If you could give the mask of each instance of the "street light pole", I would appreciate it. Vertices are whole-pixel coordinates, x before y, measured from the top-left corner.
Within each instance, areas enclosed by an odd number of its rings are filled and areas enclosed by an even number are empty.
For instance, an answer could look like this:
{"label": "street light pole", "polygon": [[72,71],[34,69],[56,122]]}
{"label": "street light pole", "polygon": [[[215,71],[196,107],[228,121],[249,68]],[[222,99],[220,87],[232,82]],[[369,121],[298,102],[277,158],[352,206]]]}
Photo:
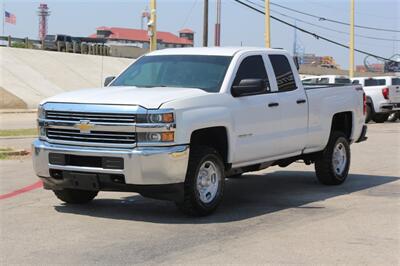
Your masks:
{"label": "street light pole", "polygon": [[156,0],[150,0],[150,20],[148,24],[148,32],[150,39],[150,52],[153,51],[157,50],[157,37],[156,18],[157,20],[156,13]]}
{"label": "street light pole", "polygon": [[354,77],[354,0],[350,0],[350,32],[349,59],[349,77],[352,78]]}
{"label": "street light pole", "polygon": [[209,2],[208,0],[204,0],[204,7],[203,30],[203,46],[206,47],[208,46],[208,8]]}
{"label": "street light pole", "polygon": [[271,47],[270,34],[270,0],[265,0],[265,45],[268,49],[269,48]]}

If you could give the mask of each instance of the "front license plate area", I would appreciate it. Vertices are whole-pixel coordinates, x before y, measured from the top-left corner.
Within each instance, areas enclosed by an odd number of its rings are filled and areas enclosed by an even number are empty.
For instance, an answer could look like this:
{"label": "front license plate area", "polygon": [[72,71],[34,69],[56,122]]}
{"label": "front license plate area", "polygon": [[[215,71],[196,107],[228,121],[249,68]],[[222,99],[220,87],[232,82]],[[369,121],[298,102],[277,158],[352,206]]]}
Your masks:
{"label": "front license plate area", "polygon": [[98,178],[96,174],[84,173],[68,172],[64,172],[63,178],[67,181],[68,186],[71,188],[85,190],[99,190],[100,186]]}

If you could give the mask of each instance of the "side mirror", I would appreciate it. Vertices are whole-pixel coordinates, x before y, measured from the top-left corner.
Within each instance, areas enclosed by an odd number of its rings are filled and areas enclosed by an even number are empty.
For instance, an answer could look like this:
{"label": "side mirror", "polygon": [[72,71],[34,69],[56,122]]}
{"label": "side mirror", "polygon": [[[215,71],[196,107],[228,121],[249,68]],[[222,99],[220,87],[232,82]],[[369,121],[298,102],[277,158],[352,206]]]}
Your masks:
{"label": "side mirror", "polygon": [[106,78],[104,82],[104,87],[108,86],[115,78],[115,76],[110,76]]}
{"label": "side mirror", "polygon": [[261,79],[244,79],[240,81],[239,85],[233,86],[231,90],[232,95],[235,97],[247,96],[265,93],[268,90],[267,85],[265,80]]}

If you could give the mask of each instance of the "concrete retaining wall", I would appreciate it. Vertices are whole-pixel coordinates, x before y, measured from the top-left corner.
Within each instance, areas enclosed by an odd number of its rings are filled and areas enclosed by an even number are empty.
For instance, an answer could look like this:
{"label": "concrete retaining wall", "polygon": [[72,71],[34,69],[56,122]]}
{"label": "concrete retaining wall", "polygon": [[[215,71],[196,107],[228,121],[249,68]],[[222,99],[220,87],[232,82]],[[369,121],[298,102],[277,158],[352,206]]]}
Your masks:
{"label": "concrete retaining wall", "polygon": [[[16,48],[0,47],[0,85],[7,93],[15,96],[25,103],[26,108],[36,108],[38,103],[42,100],[53,95],[67,91],[85,88],[92,88],[101,87],[105,77],[118,74],[133,61],[131,59],[66,53]],[[7,108],[13,108],[8,104],[3,106],[3,100],[0,103],[0,109]],[[19,105],[14,108],[21,108]]]}

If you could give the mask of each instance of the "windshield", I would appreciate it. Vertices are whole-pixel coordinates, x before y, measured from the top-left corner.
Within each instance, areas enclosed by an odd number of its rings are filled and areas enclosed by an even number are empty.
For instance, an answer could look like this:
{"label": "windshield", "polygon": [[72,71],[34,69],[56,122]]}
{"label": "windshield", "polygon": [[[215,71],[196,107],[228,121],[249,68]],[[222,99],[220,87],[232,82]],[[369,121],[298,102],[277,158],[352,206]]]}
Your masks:
{"label": "windshield", "polygon": [[365,82],[364,86],[366,87],[371,86],[377,86],[379,85],[379,81],[376,79],[366,79]]}
{"label": "windshield", "polygon": [[56,37],[54,36],[56,35],[46,35],[45,40],[52,41],[54,41]]}
{"label": "windshield", "polygon": [[208,92],[219,92],[228,67],[231,61],[231,57],[223,56],[184,55],[165,55],[161,56],[145,56],[139,59],[120,75],[110,86],[126,86],[149,87],[169,87],[192,88],[198,88]]}

